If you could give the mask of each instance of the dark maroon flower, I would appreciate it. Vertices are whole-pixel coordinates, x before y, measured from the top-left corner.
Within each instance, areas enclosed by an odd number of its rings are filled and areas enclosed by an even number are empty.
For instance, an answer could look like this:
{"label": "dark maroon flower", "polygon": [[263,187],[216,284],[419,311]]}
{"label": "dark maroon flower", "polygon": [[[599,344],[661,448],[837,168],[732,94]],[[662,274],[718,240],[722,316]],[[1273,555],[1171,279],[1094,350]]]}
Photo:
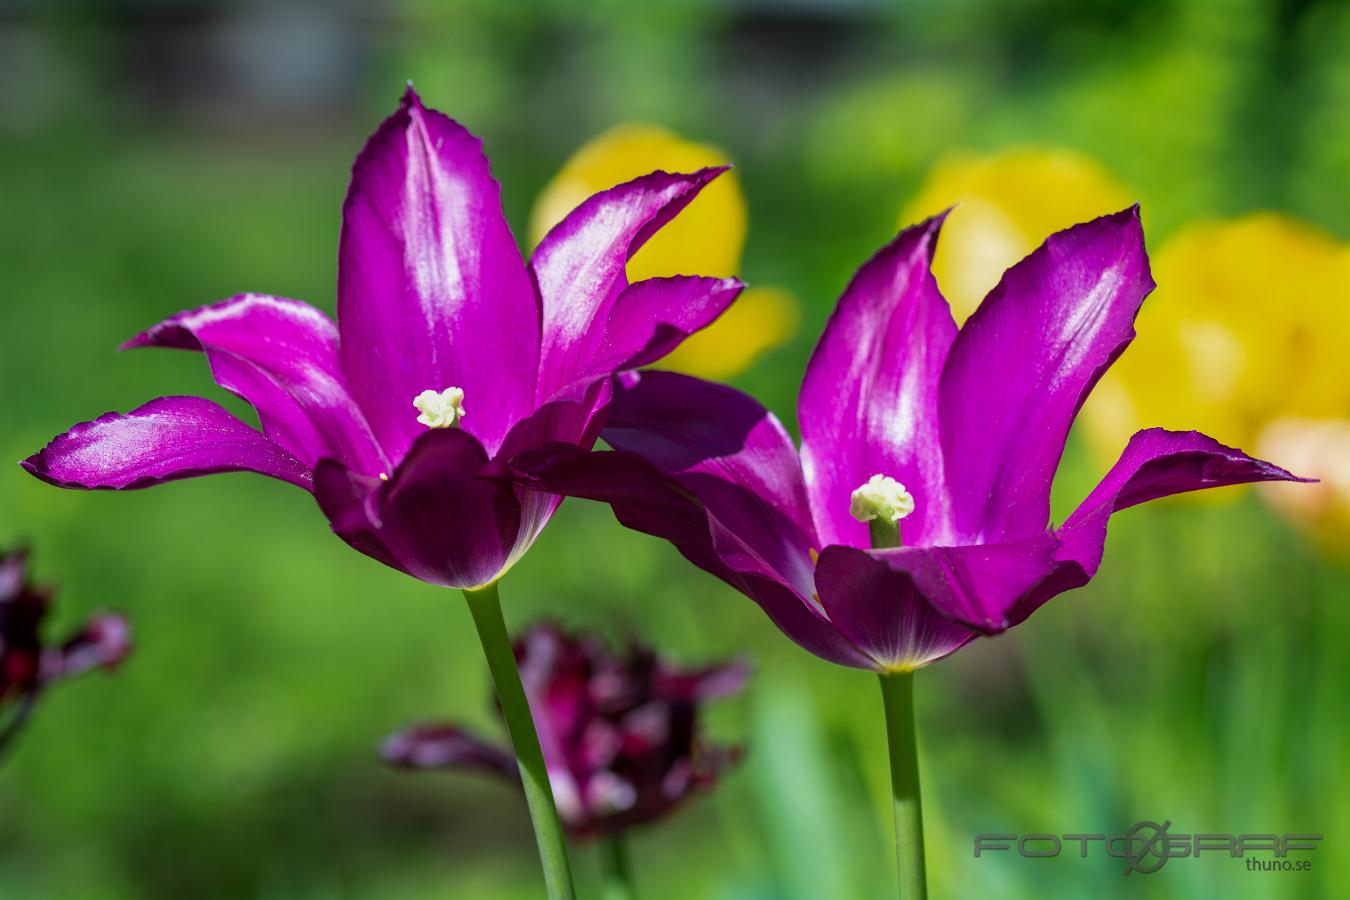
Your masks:
{"label": "dark maroon flower", "polygon": [[40,692],[55,681],[96,668],[114,669],[130,653],[130,628],[125,618],[118,614],[104,613],[93,615],[81,629],[60,644],[48,644],[41,633],[54,594],[49,587],[31,582],[27,549],[20,549],[9,553],[0,551],[0,705],[15,707],[0,731],[1,751],[26,720]]}
{"label": "dark maroon flower", "polygon": [[[744,663],[719,664],[696,670],[678,670],[649,648],[635,643],[619,654],[592,635],[570,635],[550,624],[532,626],[515,643],[515,652],[542,746],[560,815],[571,834],[580,837],[612,834],[662,818],[695,792],[710,787],[723,770],[739,758],[740,749],[708,745],[701,737],[698,711],[703,702],[736,693],[749,674]],[[453,724],[425,723],[389,736],[381,748],[381,757],[394,766],[418,769],[478,769],[518,780],[518,772],[509,749],[484,740]]]}

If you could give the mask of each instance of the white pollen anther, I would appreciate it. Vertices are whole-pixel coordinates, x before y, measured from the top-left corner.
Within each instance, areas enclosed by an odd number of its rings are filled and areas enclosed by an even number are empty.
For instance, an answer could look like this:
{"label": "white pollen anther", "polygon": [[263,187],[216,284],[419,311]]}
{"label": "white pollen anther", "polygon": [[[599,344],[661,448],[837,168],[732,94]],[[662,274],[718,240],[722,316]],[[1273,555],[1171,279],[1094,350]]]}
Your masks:
{"label": "white pollen anther", "polygon": [[466,413],[463,407],[464,391],[457,387],[449,387],[442,391],[424,390],[413,399],[413,404],[420,412],[416,420],[429,428],[448,428],[457,426]]}
{"label": "white pollen anther", "polygon": [[859,522],[867,522],[878,519],[893,523],[910,515],[915,509],[914,498],[901,483],[887,476],[877,474],[851,493],[849,513]]}

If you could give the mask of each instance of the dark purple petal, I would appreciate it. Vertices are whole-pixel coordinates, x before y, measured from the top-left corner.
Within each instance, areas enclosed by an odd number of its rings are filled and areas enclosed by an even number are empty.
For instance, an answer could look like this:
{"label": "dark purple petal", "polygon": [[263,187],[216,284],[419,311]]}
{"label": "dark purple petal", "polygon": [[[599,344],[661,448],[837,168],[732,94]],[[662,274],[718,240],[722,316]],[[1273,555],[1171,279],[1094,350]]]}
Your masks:
{"label": "dark purple petal", "polygon": [[[557,444],[517,460],[517,466],[531,477],[533,486],[550,492],[608,503],[620,523],[630,529],[662,538],[672,543],[691,563],[724,581],[754,600],[789,638],[819,657],[838,664],[873,669],[871,660],[830,624],[814,600],[789,584],[802,581],[797,563],[787,575],[776,572],[757,549],[735,534],[711,514],[695,491],[708,488],[725,507],[744,503],[743,518],[772,514],[763,502],[733,485],[705,476],[695,480],[696,487],[687,488],[634,452],[586,452]],[[769,547],[784,547],[782,534],[752,535],[752,539]],[[780,518],[780,522],[789,534],[794,526]]]}
{"label": "dark purple petal", "polygon": [[628,286],[617,297],[609,313],[600,350],[585,374],[609,373],[649,365],[664,357],[692,334],[706,327],[719,317],[743,290],[744,284],[737,279],[689,276],[647,279]]}
{"label": "dark purple petal", "polygon": [[546,398],[583,375],[600,352],[611,306],[627,285],[626,262],[654,233],[684,208],[708,182],[726,169],[719,166],[688,174],[653,173],[591,196],[544,236],[529,263],[538,283],[542,306],[542,329],[538,397]]}
{"label": "dark purple petal", "polygon": [[892,671],[915,669],[935,661],[955,651],[976,637],[976,633],[940,613],[926,598],[909,572],[898,570],[863,550],[835,545],[827,548],[821,555],[816,574],[820,600],[832,624],[871,657],[880,669]]}
{"label": "dark purple petal", "polygon": [[358,406],[349,394],[338,360],[338,329],[327,316],[304,302],[264,295],[243,293],[226,301],[176,315],[127,342],[123,349],[151,346],[204,351],[217,383],[248,401],[257,409],[264,433],[309,467],[325,456],[336,458],[351,468],[373,476],[389,469]]}
{"label": "dark purple petal", "polygon": [[1056,570],[1012,612],[1013,623],[1022,621],[1044,602],[1059,593],[1082,586],[1095,576],[1102,559],[1110,514],[1138,504],[1174,494],[1238,484],[1267,481],[1309,481],[1272,464],[1251,457],[1196,431],[1180,432],[1154,428],[1135,433],[1115,465],[1056,532],[1060,545]]}
{"label": "dark purple petal", "polygon": [[389,736],[381,745],[380,756],[386,763],[400,768],[415,769],[471,769],[491,772],[513,781],[519,782],[519,770],[511,753],[499,746],[483,740],[465,730],[449,724],[425,723],[413,726]]}
{"label": "dark purple petal", "polygon": [[310,469],[272,441],[213,402],[198,397],[167,397],[154,400],[126,414],[112,413],[78,425],[53,439],[45,448],[20,464],[36,477],[61,487],[91,489],[134,489],[147,487],[166,481],[232,471],[251,471],[274,477],[311,490]]}
{"label": "dark purple petal", "polygon": [[490,463],[482,446],[472,435],[458,429],[435,429],[419,438],[387,482],[350,473],[334,460],[322,460],[315,472],[315,495],[334,531],[354,548],[390,566],[429,583],[464,589],[479,587],[496,579],[507,565],[520,527],[520,508],[507,472]]}
{"label": "dark purple petal", "polygon": [[861,268],[843,294],[808,364],[798,406],[802,440],[802,464],[821,543],[869,547],[869,528],[849,515],[851,493],[875,474],[885,474],[904,484],[915,497],[915,511],[904,523],[906,542],[922,545],[950,540],[952,533],[939,430],[938,388],[944,363],[958,329],[929,268],[944,215],[906,230]]}
{"label": "dark purple petal", "polygon": [[478,139],[454,121],[424,106],[410,88],[396,113],[382,124],[356,161],[345,206],[339,254],[338,305],[342,367],[388,458],[397,462],[422,432],[412,400],[422,391],[459,387],[465,391],[465,428],[494,453],[513,422],[534,407],[534,377],[537,372],[539,320],[537,297],[501,208],[500,193]]}
{"label": "dark purple petal", "polygon": [[1048,526],[1050,486],[1072,422],[1094,384],[1134,336],[1133,321],[1144,298],[1153,288],[1137,207],[1059,232],[1008,272],[966,324],[952,346],[941,381],[941,436],[958,535],[964,543],[987,543],[1039,534]]}
{"label": "dark purple petal", "polygon": [[[793,532],[808,548],[815,540],[799,461],[792,440],[778,419],[755,399],[728,386],[670,372],[646,372],[625,377],[615,393],[602,436],[613,448],[637,453],[682,484],[697,483],[712,490],[714,481],[739,490],[736,494],[754,497],[784,523],[784,532]],[[733,513],[726,505],[713,503],[719,516]]]}
{"label": "dark purple petal", "polygon": [[[817,578],[831,620],[848,634],[843,618],[857,616],[860,623],[878,620],[877,595],[844,596],[842,587],[854,578],[860,589],[880,577],[875,567],[861,559],[865,556],[890,568],[898,577],[884,582],[896,588],[908,581],[918,596],[947,618],[980,632],[993,633],[1009,627],[1009,613],[1020,600],[1054,570],[1057,541],[1049,533],[1013,542],[949,547],[910,547],[882,550],[862,550],[836,546],[828,547],[821,553],[818,572],[828,572],[833,599],[825,600],[827,585]],[[857,624],[851,630],[866,634],[866,624]]]}
{"label": "dark purple petal", "polygon": [[[497,458],[509,466],[512,460],[520,454],[549,444],[560,443],[588,449],[595,444],[604,423],[606,408],[612,395],[611,380],[606,378],[576,388],[575,399],[560,399],[546,403],[529,416],[515,424],[503,442]],[[535,541],[562,500],[561,496],[519,487],[516,492],[520,507],[520,528],[511,557],[512,563],[523,555]]]}
{"label": "dark purple petal", "polygon": [[132,650],[130,625],[124,616],[112,613],[103,613],[92,616],[82,629],[64,642],[56,654],[56,665],[48,677],[71,677],[95,668],[115,669],[125,660]]}
{"label": "dark purple petal", "polygon": [[702,669],[686,671],[667,667],[658,668],[656,690],[667,699],[677,702],[702,703],[735,695],[743,689],[751,674],[751,667],[745,660],[713,665]]}

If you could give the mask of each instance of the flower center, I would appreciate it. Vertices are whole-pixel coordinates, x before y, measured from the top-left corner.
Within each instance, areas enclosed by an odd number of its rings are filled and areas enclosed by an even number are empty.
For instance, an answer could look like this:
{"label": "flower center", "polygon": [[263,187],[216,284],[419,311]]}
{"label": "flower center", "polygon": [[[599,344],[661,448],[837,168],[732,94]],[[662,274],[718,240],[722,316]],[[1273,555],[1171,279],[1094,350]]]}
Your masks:
{"label": "flower center", "polygon": [[422,392],[413,399],[413,405],[421,412],[416,419],[419,423],[433,429],[456,427],[466,413],[463,407],[464,391],[457,387],[449,387],[442,391],[426,390]]}
{"label": "flower center", "polygon": [[864,484],[852,492],[850,500],[850,513],[859,523],[879,520],[888,524],[893,524],[910,515],[915,509],[914,498],[901,483],[887,476],[876,474]]}

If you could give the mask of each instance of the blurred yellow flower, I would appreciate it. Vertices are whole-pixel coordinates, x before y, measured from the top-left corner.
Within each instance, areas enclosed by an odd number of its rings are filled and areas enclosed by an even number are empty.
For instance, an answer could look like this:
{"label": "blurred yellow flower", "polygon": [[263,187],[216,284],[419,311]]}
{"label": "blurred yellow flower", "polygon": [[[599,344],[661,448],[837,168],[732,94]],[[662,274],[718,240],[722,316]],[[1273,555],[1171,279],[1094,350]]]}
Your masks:
{"label": "blurred yellow flower", "polygon": [[1321,420],[1287,417],[1277,419],[1264,428],[1255,446],[1255,451],[1264,458],[1278,459],[1280,463],[1295,473],[1320,479],[1316,484],[1284,484],[1282,490],[1261,490],[1262,496],[1270,505],[1310,534],[1327,553],[1350,559],[1350,419]]}
{"label": "blurred yellow flower", "polygon": [[955,205],[943,230],[934,261],[934,273],[959,323],[969,316],[1007,268],[1026,256],[1052,233],[1128,206],[1134,199],[1097,161],[1072,151],[1057,149],[1018,149],[987,156],[957,154],[940,161],[902,213],[899,224],[904,227]]}
{"label": "blurred yellow flower", "polygon": [[[716,148],[690,142],[658,126],[620,125],[590,140],[572,156],[537,198],[530,220],[531,242],[537,244],[552,226],[593,193],[661,168],[667,171],[687,171],[727,162],[727,155]],[[713,181],[681,214],[663,228],[634,255],[627,268],[630,280],[694,273],[727,278],[739,272],[747,225],[746,202],[734,170]],[[795,330],[798,313],[793,297],[778,288],[749,288],[714,325],[695,335],[659,364],[663,367],[713,379],[727,378],[747,368],[761,353],[787,340]]]}

